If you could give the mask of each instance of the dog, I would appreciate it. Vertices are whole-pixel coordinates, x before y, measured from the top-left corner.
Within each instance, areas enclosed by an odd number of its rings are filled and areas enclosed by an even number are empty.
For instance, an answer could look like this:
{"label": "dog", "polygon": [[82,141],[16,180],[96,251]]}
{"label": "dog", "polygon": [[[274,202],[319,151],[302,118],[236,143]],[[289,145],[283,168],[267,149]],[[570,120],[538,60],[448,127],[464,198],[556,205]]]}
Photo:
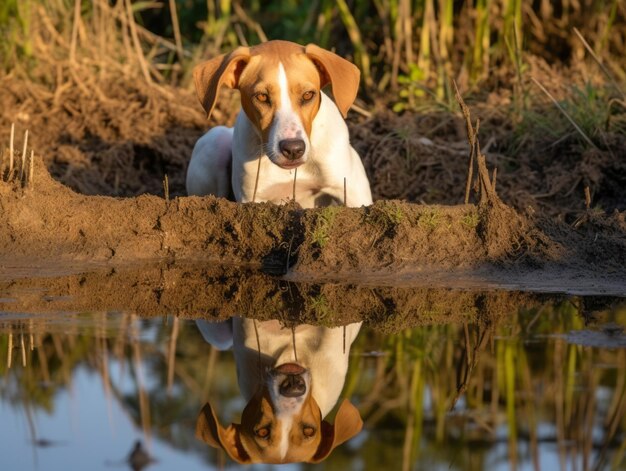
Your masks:
{"label": "dog", "polygon": [[[233,128],[218,126],[211,129],[198,140],[193,150],[186,177],[186,188],[189,195],[214,195],[241,202],[255,202],[268,201],[280,204],[294,198],[304,208],[338,204],[356,207],[372,204],[370,185],[359,155],[350,145],[347,125],[344,120],[357,95],[360,77],[360,70],[350,62],[331,52],[312,44],[302,46],[288,41],[274,40],[251,47],[242,47],[196,66],[193,74],[198,97],[209,118],[216,103],[220,88],[225,87],[240,90],[241,108]],[[331,85],[334,103],[321,89],[327,85]]]}
{"label": "dog", "polygon": [[197,420],[196,436],[211,446],[223,449],[237,463],[279,463],[302,462],[318,463],[327,457],[334,448],[359,433],[363,423],[357,408],[346,400],[342,401],[332,425],[323,419],[336,404],[343,387],[348,367],[349,348],[360,330],[360,323],[354,323],[342,328],[331,328],[306,325],[300,325],[292,329],[282,328],[278,321],[258,321],[237,317],[225,322],[214,323],[198,320],[197,324],[205,339],[219,349],[233,348],[240,390],[247,403],[242,413],[241,423],[222,427],[210,402],[204,406]]}

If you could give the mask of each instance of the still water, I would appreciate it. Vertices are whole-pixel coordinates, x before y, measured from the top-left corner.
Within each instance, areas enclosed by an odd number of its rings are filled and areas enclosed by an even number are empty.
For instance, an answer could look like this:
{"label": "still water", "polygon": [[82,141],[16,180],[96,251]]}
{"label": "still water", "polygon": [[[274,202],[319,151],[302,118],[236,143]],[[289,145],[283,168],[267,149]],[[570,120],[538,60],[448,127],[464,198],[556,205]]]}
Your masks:
{"label": "still water", "polygon": [[[423,322],[387,324],[350,322],[347,327],[290,325],[278,321],[237,318],[214,323],[172,316],[143,317],[132,311],[21,313],[8,308],[15,299],[0,299],[0,469],[4,470],[233,469],[266,453],[273,460],[303,456],[320,464],[254,464],[252,469],[405,470],[585,470],[626,469],[626,302],[622,299],[559,296],[538,298],[505,306],[506,316],[480,312],[464,321],[453,316],[446,322],[425,313]],[[328,445],[313,444],[311,454],[298,455],[312,439],[331,433]],[[298,416],[289,440],[284,440],[287,418],[293,408]],[[312,396],[316,404],[305,414],[302,398]],[[254,395],[266,385],[265,401]],[[296,365],[304,364],[311,372],[308,377]],[[327,427],[318,415],[327,413]],[[287,365],[277,372],[272,367]]]}

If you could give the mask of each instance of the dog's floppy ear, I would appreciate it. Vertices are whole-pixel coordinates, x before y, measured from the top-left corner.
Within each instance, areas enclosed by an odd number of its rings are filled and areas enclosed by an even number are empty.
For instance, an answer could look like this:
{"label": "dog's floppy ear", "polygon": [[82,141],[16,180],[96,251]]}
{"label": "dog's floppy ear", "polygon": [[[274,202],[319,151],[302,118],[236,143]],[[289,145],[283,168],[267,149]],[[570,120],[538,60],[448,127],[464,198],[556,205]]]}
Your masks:
{"label": "dog's floppy ear", "polygon": [[334,448],[353,437],[361,431],[363,423],[357,408],[347,400],[343,399],[335,418],[333,426],[324,420],[321,424],[321,430],[322,436],[321,441],[315,454],[310,461],[312,463],[318,463],[325,459]]}
{"label": "dog's floppy ear", "polygon": [[235,461],[239,463],[251,463],[250,457],[241,444],[239,436],[239,430],[237,424],[232,424],[226,428],[221,426],[211,405],[207,402],[200,413],[197,420],[196,427],[196,437],[214,448],[222,448]]}
{"label": "dog's floppy ear", "polygon": [[196,91],[199,99],[207,114],[207,118],[210,116],[215,104],[219,90],[222,85],[231,88],[237,88],[240,75],[250,59],[250,51],[248,47],[240,46],[230,53],[216,57],[195,67],[193,73]]}
{"label": "dog's floppy ear", "polygon": [[308,44],[305,48],[305,53],[316,65],[320,73],[322,88],[329,83],[331,83],[333,96],[336,104],[344,118],[355,99],[359,88],[360,70],[353,64],[339,56],[314,44]]}

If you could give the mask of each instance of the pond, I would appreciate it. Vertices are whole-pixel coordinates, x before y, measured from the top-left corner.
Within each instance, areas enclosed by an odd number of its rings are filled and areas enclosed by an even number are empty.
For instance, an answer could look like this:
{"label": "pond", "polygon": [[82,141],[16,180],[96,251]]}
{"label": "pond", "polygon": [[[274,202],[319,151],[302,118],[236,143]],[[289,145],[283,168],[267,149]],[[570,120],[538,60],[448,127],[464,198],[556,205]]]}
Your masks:
{"label": "pond", "polygon": [[[626,469],[626,299],[606,297],[444,290],[410,290],[382,303],[384,317],[407,316],[399,299],[411,299],[419,313],[392,323],[376,318],[374,300],[361,326],[358,311],[338,316],[318,316],[318,326],[298,324],[293,304],[308,304],[306,322],[336,306],[318,285],[314,302],[293,293],[290,315],[268,311],[263,317],[246,311],[213,317],[214,312],[148,312],[132,304],[106,309],[78,309],[69,301],[82,297],[56,288],[55,295],[39,288],[3,284],[0,295],[0,433],[3,470],[100,469],[231,469],[263,457],[272,461],[303,458],[320,464],[287,464],[280,469],[379,470],[392,470]],[[224,289],[224,306],[232,302],[233,289]],[[276,464],[255,465],[254,469],[275,469]],[[436,312],[447,304],[451,312]],[[474,300],[460,306],[459,298]],[[50,308],[38,304],[47,298]],[[348,297],[342,308],[350,309]]]}

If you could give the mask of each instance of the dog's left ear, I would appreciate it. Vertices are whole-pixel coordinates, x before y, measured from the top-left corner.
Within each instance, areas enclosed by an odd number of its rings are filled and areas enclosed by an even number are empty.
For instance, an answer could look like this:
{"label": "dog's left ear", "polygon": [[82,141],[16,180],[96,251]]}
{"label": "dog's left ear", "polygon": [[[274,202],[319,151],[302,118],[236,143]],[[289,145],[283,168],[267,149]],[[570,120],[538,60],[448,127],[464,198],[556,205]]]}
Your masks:
{"label": "dog's left ear", "polygon": [[250,51],[248,47],[240,46],[230,53],[219,56],[198,65],[194,68],[193,73],[196,91],[199,99],[209,118],[216,102],[218,93],[221,86],[226,86],[230,88],[237,88],[239,83],[239,78],[250,58]]}
{"label": "dog's left ear", "polygon": [[324,420],[321,424],[321,430],[322,436],[321,441],[315,454],[309,462],[314,463],[318,463],[327,458],[331,451],[339,445],[353,437],[361,431],[363,423],[357,408],[347,400],[343,400],[336,415],[334,424],[332,425]]}
{"label": "dog's left ear", "polygon": [[350,107],[353,103],[358,92],[360,76],[360,71],[355,65],[339,56],[314,44],[310,44],[305,47],[305,53],[316,65],[320,72],[321,82],[321,88],[329,83],[331,84],[334,100],[342,115],[345,118]]}
{"label": "dog's left ear", "polygon": [[223,448],[231,458],[235,461],[242,464],[252,462],[250,457],[241,444],[239,436],[238,424],[232,424],[226,428],[222,427],[217,418],[212,406],[207,402],[200,413],[196,423],[196,437],[214,448]]}

